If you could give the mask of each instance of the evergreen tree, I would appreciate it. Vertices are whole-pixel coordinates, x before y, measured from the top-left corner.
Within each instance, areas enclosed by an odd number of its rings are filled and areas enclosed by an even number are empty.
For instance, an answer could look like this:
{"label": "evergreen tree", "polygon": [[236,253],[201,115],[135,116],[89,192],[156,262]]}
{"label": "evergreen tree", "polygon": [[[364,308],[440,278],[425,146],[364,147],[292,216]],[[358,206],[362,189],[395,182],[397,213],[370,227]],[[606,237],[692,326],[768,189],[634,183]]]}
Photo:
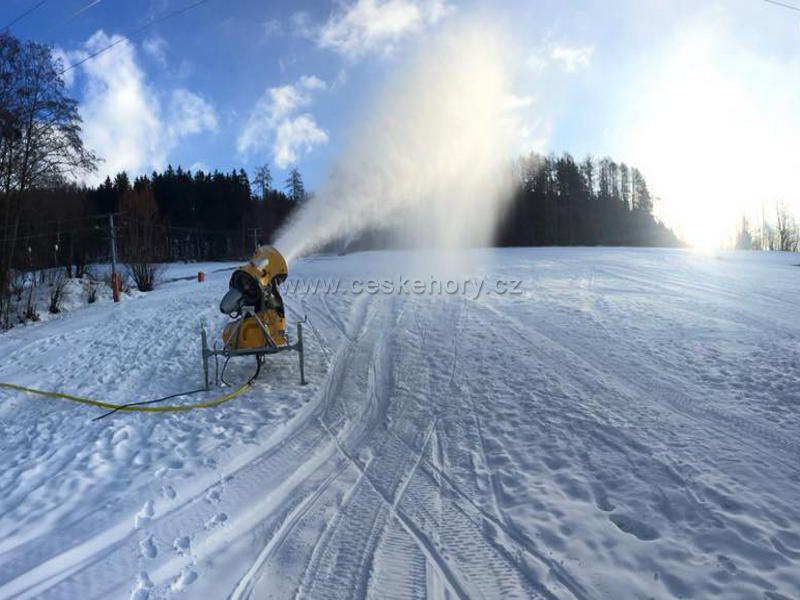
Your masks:
{"label": "evergreen tree", "polygon": [[129,190],[130,188],[130,182],[127,173],[123,171],[117,174],[115,178],[113,187],[117,195],[119,195]]}
{"label": "evergreen tree", "polygon": [[653,202],[644,177],[639,170],[634,168],[632,171],[632,185],[633,207],[648,214],[652,214],[653,208]]}
{"label": "evergreen tree", "polygon": [[285,182],[285,189],[287,190],[289,198],[296,202],[301,202],[307,197],[301,175],[297,167],[293,167],[290,172]]}

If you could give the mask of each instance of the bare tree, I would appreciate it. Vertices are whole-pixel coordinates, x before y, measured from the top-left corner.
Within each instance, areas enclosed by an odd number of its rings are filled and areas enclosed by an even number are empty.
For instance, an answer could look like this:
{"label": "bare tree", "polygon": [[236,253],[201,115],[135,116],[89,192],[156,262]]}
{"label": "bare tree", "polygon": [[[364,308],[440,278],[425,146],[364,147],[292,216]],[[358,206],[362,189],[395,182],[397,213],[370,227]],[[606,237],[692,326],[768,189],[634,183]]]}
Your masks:
{"label": "bare tree", "polygon": [[262,200],[266,199],[267,194],[271,188],[271,184],[273,179],[271,173],[270,168],[268,164],[265,164],[257,169],[253,182],[254,186],[260,190],[260,196]]}
{"label": "bare tree", "polygon": [[49,299],[49,304],[48,309],[51,314],[58,314],[61,310],[61,305],[65,295],[67,280],[64,273],[61,269],[55,268],[48,271]]}
{"label": "bare tree", "polygon": [[781,202],[776,206],[776,223],[777,249],[783,251],[794,252],[798,251],[798,244],[800,236],[798,233],[798,226],[793,216],[785,204]]}
{"label": "bare tree", "polygon": [[754,248],[755,243],[750,230],[750,226],[747,218],[743,216],[741,222],[740,228],[737,234],[735,248],[742,250],[750,250]]}
{"label": "bare tree", "polygon": [[61,73],[61,63],[53,57],[51,47],[34,42],[22,42],[5,32],[0,32],[0,171],[0,197],[3,203],[2,214],[6,234],[2,243],[2,263],[0,267],[0,309],[4,309],[6,325],[8,320],[9,276],[13,263],[20,223],[21,208],[30,190],[49,187],[81,172],[94,170],[97,157],[84,147],[81,137],[81,120],[75,100],[67,96]]}
{"label": "bare tree", "polygon": [[160,228],[157,207],[150,186],[142,186],[139,191],[129,188],[123,193],[120,205],[126,223],[123,232],[123,253],[130,275],[140,291],[151,291],[155,288],[160,270],[157,261],[164,258],[164,250],[161,244]]}

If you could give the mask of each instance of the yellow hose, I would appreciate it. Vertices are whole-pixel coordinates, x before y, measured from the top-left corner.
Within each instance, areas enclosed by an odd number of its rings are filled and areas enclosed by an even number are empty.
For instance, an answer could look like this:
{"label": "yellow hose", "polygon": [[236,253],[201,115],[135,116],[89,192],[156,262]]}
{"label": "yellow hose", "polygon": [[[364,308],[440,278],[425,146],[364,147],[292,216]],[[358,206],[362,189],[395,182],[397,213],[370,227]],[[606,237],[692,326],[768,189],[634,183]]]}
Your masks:
{"label": "yellow hose", "polygon": [[136,412],[182,412],[197,409],[214,407],[228,401],[249,389],[251,385],[249,381],[235,390],[211,400],[194,404],[157,406],[141,406],[119,405],[95,400],[88,398],[62,393],[35,389],[13,384],[0,382],[0,388],[4,388],[52,398],[63,399],[82,404],[90,405],[109,410],[114,410]]}

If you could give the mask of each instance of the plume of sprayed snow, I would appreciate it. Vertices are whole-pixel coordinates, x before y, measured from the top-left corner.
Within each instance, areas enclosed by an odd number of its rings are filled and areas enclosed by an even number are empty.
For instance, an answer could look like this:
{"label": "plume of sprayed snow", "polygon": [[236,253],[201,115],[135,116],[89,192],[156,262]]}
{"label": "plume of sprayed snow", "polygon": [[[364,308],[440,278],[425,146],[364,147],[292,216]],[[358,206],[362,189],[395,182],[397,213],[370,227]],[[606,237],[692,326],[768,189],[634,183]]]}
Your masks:
{"label": "plume of sprayed snow", "polygon": [[424,44],[405,64],[394,69],[371,107],[351,132],[350,140],[334,163],[331,172],[314,197],[299,210],[277,238],[276,245],[289,261],[335,240],[350,237],[370,228],[392,231],[408,245],[453,249],[490,243],[504,200],[507,196],[509,153],[508,100],[510,96],[500,37],[482,23],[468,24],[461,22]]}

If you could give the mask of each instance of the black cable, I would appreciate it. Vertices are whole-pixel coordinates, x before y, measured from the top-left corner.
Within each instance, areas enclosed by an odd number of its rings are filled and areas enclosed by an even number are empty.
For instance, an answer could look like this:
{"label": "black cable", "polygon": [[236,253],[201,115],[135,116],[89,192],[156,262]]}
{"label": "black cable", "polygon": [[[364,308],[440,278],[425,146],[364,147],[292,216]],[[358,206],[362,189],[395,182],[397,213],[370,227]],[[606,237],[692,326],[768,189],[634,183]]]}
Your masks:
{"label": "black cable", "polygon": [[218,354],[214,353],[215,367],[215,376],[214,383],[215,381],[215,386],[218,386],[220,381],[219,376],[219,359]]}
{"label": "black cable", "polygon": [[182,396],[186,396],[206,391],[208,391],[205,388],[184,392],[174,394],[152,400],[129,403],[120,406],[91,420],[98,421],[119,411],[129,407],[140,406],[152,404],[165,401],[174,398]]}
{"label": "black cable", "polygon": [[257,379],[260,373],[261,368],[262,364],[262,357],[258,355],[256,355],[257,367],[256,371],[252,377],[248,380],[247,385],[251,385],[254,380]]}
{"label": "black cable", "polygon": [[763,0],[766,2],[779,6],[793,10],[798,11],[800,11],[800,7],[776,0]]}
{"label": "black cable", "polygon": [[103,0],[89,0],[89,2],[77,10],[72,13],[62,24],[62,25],[67,23],[76,17],[80,15],[100,3]]}
{"label": "black cable", "polygon": [[210,0],[199,0],[182,8],[166,14],[161,17],[152,20],[142,26],[123,36],[110,44],[74,63],[62,70],[58,75],[62,75],[88,61],[111,49],[124,41],[128,41],[132,37],[159,23],[180,15],[208,2]]}
{"label": "black cable", "polygon": [[[122,405],[99,416],[91,420],[98,421],[129,407],[141,406],[153,404],[165,401],[173,398],[195,394],[208,391],[204,388],[178,393],[155,399],[146,401],[135,402]],[[262,364],[260,357],[256,354],[257,367],[255,372],[248,380],[245,385],[251,385],[259,376]],[[223,367],[223,374],[228,362],[229,358],[227,358]],[[221,376],[223,383],[227,384]]]}
{"label": "black cable", "polygon": [[102,232],[105,228],[101,226],[96,227],[86,227],[75,229],[63,230],[45,233],[40,233],[25,235],[17,235],[16,237],[0,239],[0,243],[4,243],[13,241],[37,239],[51,237],[56,237],[58,234],[65,235],[90,232]]}
{"label": "black cable", "polygon": [[230,386],[224,379],[225,370],[226,370],[230,357],[226,357],[226,360],[224,361],[222,369],[220,374],[219,381],[221,381],[223,385],[227,386],[231,387]]}
{"label": "black cable", "polygon": [[39,2],[20,15],[14,19],[3,28],[4,30],[8,29],[23,19],[31,13],[47,2],[49,0],[40,0]]}

